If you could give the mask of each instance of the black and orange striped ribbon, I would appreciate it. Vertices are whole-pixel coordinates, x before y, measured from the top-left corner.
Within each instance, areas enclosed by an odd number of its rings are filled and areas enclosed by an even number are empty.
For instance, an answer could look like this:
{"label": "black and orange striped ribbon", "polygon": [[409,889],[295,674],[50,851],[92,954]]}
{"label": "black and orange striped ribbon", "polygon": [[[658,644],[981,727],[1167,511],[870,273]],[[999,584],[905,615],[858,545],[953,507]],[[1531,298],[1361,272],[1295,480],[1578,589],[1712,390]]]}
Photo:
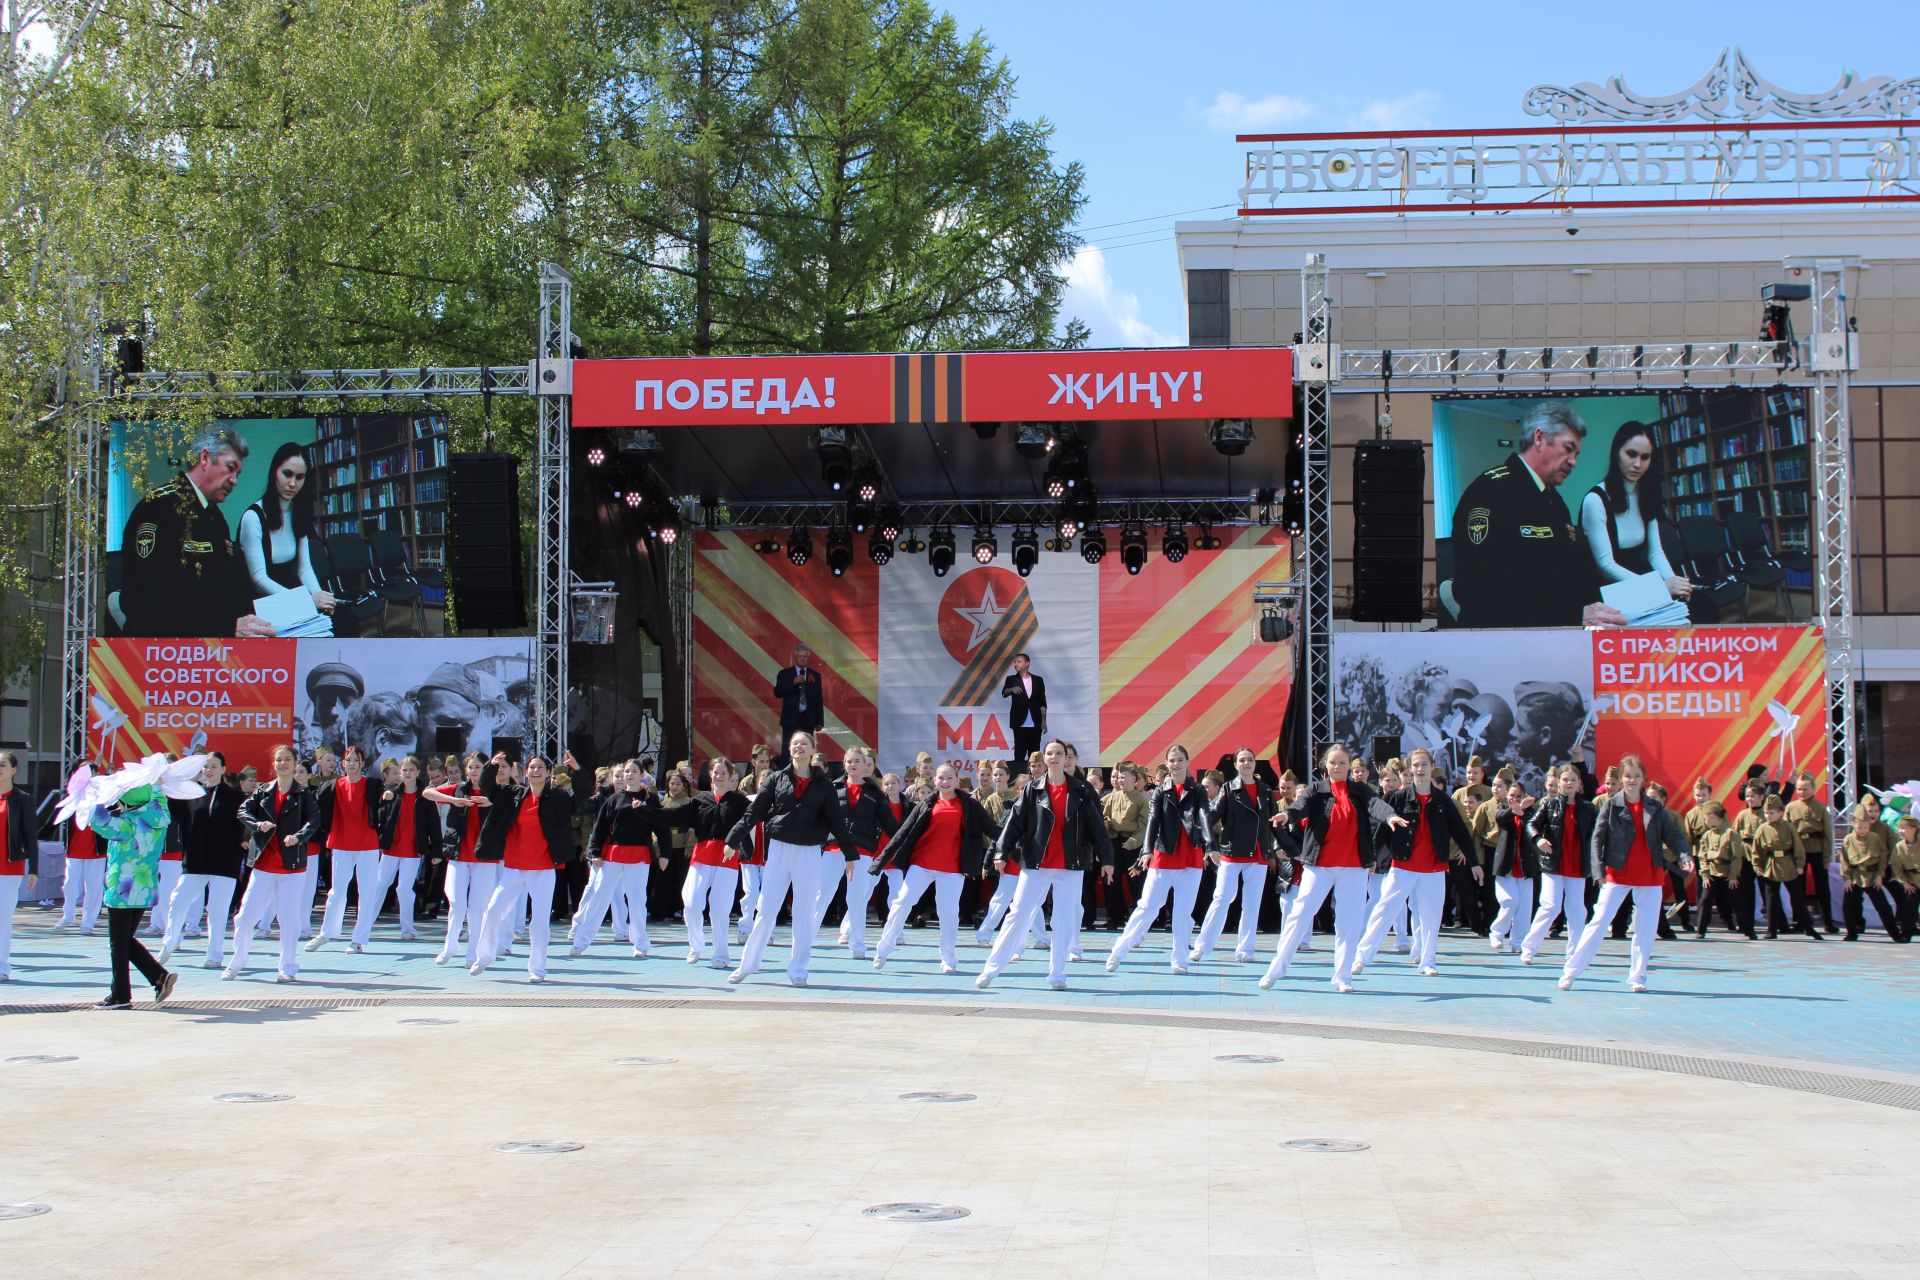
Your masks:
{"label": "black and orange striped ribbon", "polygon": [[1016,599],[979,648],[942,700],[942,706],[983,706],[997,689],[996,684],[1010,667],[1013,656],[1026,648],[1038,631],[1037,618],[1030,592],[1023,588]]}
{"label": "black and orange striped ribbon", "polygon": [[894,421],[895,425],[963,422],[965,418],[964,402],[963,355],[927,353],[894,356],[892,370]]}

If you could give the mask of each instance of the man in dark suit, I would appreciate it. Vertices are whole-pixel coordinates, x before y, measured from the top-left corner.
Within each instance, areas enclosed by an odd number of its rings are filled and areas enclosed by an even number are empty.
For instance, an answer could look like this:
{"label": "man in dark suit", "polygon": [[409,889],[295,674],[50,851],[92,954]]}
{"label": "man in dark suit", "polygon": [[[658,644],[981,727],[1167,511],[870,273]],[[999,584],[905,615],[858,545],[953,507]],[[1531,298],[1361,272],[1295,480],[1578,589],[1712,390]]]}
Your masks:
{"label": "man in dark suit", "polygon": [[811,666],[811,652],[805,644],[796,644],[792,652],[793,664],[782,669],[774,681],[773,694],[780,703],[780,740],[777,746],[777,760],[783,765],[786,759],[786,747],[793,733],[800,731],[817,734],[825,722],[823,688],[820,672]]}
{"label": "man in dark suit", "polygon": [[1011,699],[1009,722],[1013,731],[1013,752],[1015,761],[1023,761],[1040,749],[1042,737],[1046,731],[1047,701],[1044,679],[1030,672],[1030,657],[1025,653],[1019,653],[1013,659],[1014,672],[1005,678],[1000,695]]}

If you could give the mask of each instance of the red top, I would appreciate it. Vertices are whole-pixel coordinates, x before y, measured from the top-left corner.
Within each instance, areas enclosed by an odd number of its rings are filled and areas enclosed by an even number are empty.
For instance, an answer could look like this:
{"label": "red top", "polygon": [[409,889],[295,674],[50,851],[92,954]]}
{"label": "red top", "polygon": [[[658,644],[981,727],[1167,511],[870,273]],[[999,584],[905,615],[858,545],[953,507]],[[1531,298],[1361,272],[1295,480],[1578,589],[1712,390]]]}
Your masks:
{"label": "red top", "polygon": [[1415,792],[1418,806],[1412,842],[1411,855],[1406,865],[1407,870],[1418,873],[1431,873],[1445,871],[1445,865],[1437,856],[1433,841],[1429,815],[1429,805],[1433,793],[1422,794]]}
{"label": "red top", "polygon": [[[1183,822],[1178,822],[1176,845],[1172,852],[1157,850],[1150,851],[1149,868],[1173,870],[1201,869],[1205,866],[1204,852],[1192,844]],[[1195,784],[1190,782],[1183,785],[1177,783],[1169,790],[1176,801],[1183,800],[1186,793]],[[1180,815],[1180,810],[1175,808],[1176,821]]]}
{"label": "red top", "polygon": [[69,845],[66,856],[70,860],[84,860],[104,857],[96,836],[90,828],[82,828],[75,823],[70,829]]}
{"label": "red top", "polygon": [[327,843],[328,849],[361,851],[379,849],[379,841],[368,820],[366,792],[370,780],[365,776],[353,783],[342,777],[334,782],[331,823]]}
{"label": "red top", "polygon": [[[857,804],[861,793],[861,784],[848,783],[846,805],[849,811]],[[839,852],[841,847],[837,839],[830,836],[822,847],[824,852]]]}
{"label": "red top", "polygon": [[[253,869],[256,873],[279,874],[301,874],[289,871],[282,859],[283,842],[277,829],[256,861]],[[284,804],[285,796],[276,785],[271,788],[271,812],[276,823]]]}
{"label": "red top", "polygon": [[1654,887],[1662,884],[1665,878],[1654,866],[1650,849],[1646,839],[1643,802],[1631,802],[1626,805],[1634,820],[1635,836],[1624,867],[1617,869],[1608,867],[1605,872],[1606,882],[1633,887]]}
{"label": "red top", "polygon": [[[1236,855],[1227,849],[1222,851],[1222,860],[1228,862],[1253,864],[1264,861],[1256,845],[1254,852],[1247,855]],[[1241,784],[1249,803],[1258,811],[1258,782]]]}
{"label": "red top", "polygon": [[464,863],[474,863],[480,861],[477,857],[477,841],[482,823],[481,815],[470,808],[466,813],[466,818],[457,861]]}
{"label": "red top", "polygon": [[1577,812],[1572,804],[1567,804],[1563,814],[1563,827],[1558,874],[1563,877],[1581,878],[1585,875],[1579,843],[1577,825]]}
{"label": "red top", "polygon": [[163,850],[160,861],[165,862],[172,861],[176,862],[183,861],[183,851],[178,845],[173,843],[179,836],[179,830],[177,824],[170,824],[166,836],[169,843]]}
{"label": "red top", "polygon": [[400,810],[394,829],[394,848],[385,851],[396,858],[414,858],[418,856],[414,843],[416,815],[415,811],[419,796],[417,792],[402,790],[399,795]]}
{"label": "red top", "polygon": [[[886,801],[882,800],[887,804],[891,811],[896,829],[904,815],[906,806],[900,802]],[[875,853],[876,858],[884,853],[888,845],[890,838],[883,829],[878,835]]]}
{"label": "red top", "polygon": [[955,874],[960,873],[959,856],[966,815],[959,798],[936,798],[930,812],[925,830],[913,853],[914,864],[928,871]]}
{"label": "red top", "polygon": [[796,776],[794,780],[795,794],[796,801],[803,798],[806,790],[812,780],[810,776],[800,777]]}
{"label": "red top", "polygon": [[1317,864],[1321,867],[1342,868],[1356,868],[1362,865],[1359,854],[1359,823],[1347,783],[1343,781],[1330,781],[1331,799],[1326,837],[1322,844]]}
{"label": "red top", "polygon": [[634,865],[651,862],[653,852],[650,846],[609,843],[602,848],[603,860],[609,863],[619,865]]}
{"label": "red top", "polygon": [[504,864],[507,868],[523,871],[544,871],[553,869],[553,862],[544,833],[539,822],[538,808],[539,798],[530,790],[523,799],[506,839]]}
{"label": "red top", "polygon": [[1047,784],[1049,801],[1054,818],[1045,851],[1039,869],[1064,870],[1066,866],[1064,848],[1064,830],[1070,787],[1064,780],[1060,785]]}
{"label": "red top", "polygon": [[[25,875],[26,865],[24,859],[16,860],[8,858],[4,843],[0,843],[0,875],[10,876]],[[7,829],[8,805],[12,792],[0,793],[0,842],[4,841]],[[11,912],[15,903],[0,903],[0,909]]]}
{"label": "red top", "polygon": [[724,858],[725,842],[723,838],[696,840],[692,853],[691,864],[732,867],[737,864]]}

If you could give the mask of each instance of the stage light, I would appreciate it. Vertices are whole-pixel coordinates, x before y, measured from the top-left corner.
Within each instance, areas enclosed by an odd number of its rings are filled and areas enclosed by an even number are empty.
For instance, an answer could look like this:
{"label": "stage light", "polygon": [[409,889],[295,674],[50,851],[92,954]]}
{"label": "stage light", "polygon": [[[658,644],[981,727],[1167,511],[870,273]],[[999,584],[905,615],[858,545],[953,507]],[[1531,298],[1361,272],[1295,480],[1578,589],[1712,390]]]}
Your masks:
{"label": "stage light", "polygon": [[893,539],[884,535],[882,531],[876,530],[869,538],[868,552],[870,560],[877,566],[888,565],[893,558],[895,549]]}
{"label": "stage light", "polygon": [[1122,532],[1120,553],[1124,565],[1129,575],[1137,575],[1144,566],[1148,554],[1147,535],[1144,527],[1137,524],[1126,527]]}
{"label": "stage light", "polygon": [[902,520],[898,507],[889,506],[880,510],[874,527],[877,535],[890,543],[897,542],[901,536]]}
{"label": "stage light", "polygon": [[927,550],[927,543],[909,531],[897,544],[899,550],[907,554],[921,554]]}
{"label": "stage light", "polygon": [[751,544],[753,550],[762,555],[769,556],[780,553],[781,547],[780,542],[771,536],[763,534],[761,538]]}
{"label": "stage light", "polygon": [[1012,536],[1011,557],[1016,572],[1022,577],[1029,576],[1037,563],[1039,552],[1039,543],[1037,532],[1030,527],[1016,528]]}
{"label": "stage light", "polygon": [[653,532],[662,544],[671,547],[677,542],[679,530],[679,522],[673,511],[669,510],[660,515],[653,523]]}
{"label": "stage light", "polygon": [[972,553],[975,560],[981,565],[990,564],[997,556],[997,541],[991,526],[977,526],[972,539]]}
{"label": "stage light", "polygon": [[613,431],[613,436],[619,450],[623,454],[645,455],[660,452],[663,448],[663,441],[658,431],[650,428],[630,428]]}
{"label": "stage light", "polygon": [[1017,453],[1022,457],[1035,460],[1045,458],[1053,447],[1053,435],[1051,427],[1046,423],[1022,422],[1014,425],[1014,440]]}
{"label": "stage light", "polygon": [[625,492],[624,497],[625,505],[631,509],[636,509],[642,506],[645,500],[644,494],[637,490],[630,490]]}
{"label": "stage light", "polygon": [[822,479],[836,495],[845,490],[850,482],[852,473],[852,451],[848,441],[846,428],[838,426],[822,426],[815,429],[813,447],[820,464]]}
{"label": "stage light", "polygon": [[1178,523],[1170,523],[1163,536],[1163,555],[1170,563],[1179,563],[1185,559],[1188,551],[1188,540],[1184,527]]}
{"label": "stage light", "polygon": [[1215,450],[1224,456],[1235,457],[1244,454],[1254,438],[1254,428],[1249,419],[1219,419],[1213,421],[1208,430],[1208,436]]}
{"label": "stage light", "polygon": [[1046,539],[1043,546],[1046,551],[1056,553],[1064,553],[1073,551],[1071,538],[1064,539],[1057,537]]}
{"label": "stage light", "polygon": [[1049,475],[1046,479],[1046,493],[1048,498],[1056,501],[1064,497],[1068,486],[1064,480],[1057,475]]}
{"label": "stage light", "polygon": [[871,505],[878,499],[881,489],[880,481],[876,471],[871,466],[861,468],[855,484],[855,494],[860,502]]}
{"label": "stage light", "polygon": [[847,515],[848,523],[854,533],[865,533],[873,524],[873,508],[868,504],[851,500],[847,505]]}
{"label": "stage light", "polygon": [[930,566],[937,577],[945,577],[955,563],[955,539],[951,527],[943,526],[932,529],[929,536],[927,552]]}
{"label": "stage light", "polygon": [[589,467],[600,467],[605,463],[607,456],[606,451],[602,446],[594,445],[587,450],[586,457]]}
{"label": "stage light", "polygon": [[1080,526],[1076,518],[1070,514],[1063,514],[1058,517],[1055,527],[1056,536],[1060,541],[1070,542],[1078,535]]}
{"label": "stage light", "polygon": [[1199,526],[1200,534],[1193,542],[1193,549],[1210,552],[1219,550],[1223,542],[1213,534],[1211,524],[1202,522]]}
{"label": "stage light", "polygon": [[852,555],[851,536],[846,527],[837,525],[829,528],[826,537],[826,559],[831,574],[836,577],[843,576],[851,563]]}
{"label": "stage light", "polygon": [[813,550],[810,532],[803,528],[796,527],[790,531],[786,545],[787,555],[791,563],[796,566],[805,566],[811,558]]}
{"label": "stage light", "polygon": [[1107,545],[1104,533],[1099,527],[1088,527],[1081,539],[1080,550],[1083,558],[1088,564],[1097,565],[1104,559],[1107,552]]}

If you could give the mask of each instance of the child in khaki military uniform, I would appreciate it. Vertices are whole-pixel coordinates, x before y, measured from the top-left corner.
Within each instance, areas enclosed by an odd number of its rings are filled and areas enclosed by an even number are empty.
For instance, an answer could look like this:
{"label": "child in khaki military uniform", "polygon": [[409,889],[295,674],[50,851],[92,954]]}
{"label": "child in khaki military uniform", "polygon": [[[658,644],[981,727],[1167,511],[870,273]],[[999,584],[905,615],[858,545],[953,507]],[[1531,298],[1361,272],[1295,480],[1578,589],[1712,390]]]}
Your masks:
{"label": "child in khaki military uniform", "polygon": [[[1825,940],[1816,930],[1809,915],[1804,884],[1806,857],[1799,833],[1785,818],[1785,805],[1778,794],[1764,796],[1762,821],[1755,827],[1747,845],[1754,869],[1766,889],[1765,897],[1773,892],[1770,886],[1779,885],[1786,890],[1793,911],[1793,932],[1803,932],[1816,941]],[[1778,937],[1781,912],[1775,902],[1769,916],[1767,938],[1772,941]]]}
{"label": "child in khaki military uniform", "polygon": [[1115,850],[1116,876],[1112,883],[1103,883],[1102,892],[1106,895],[1106,931],[1117,931],[1123,928],[1130,911],[1129,897],[1124,877],[1135,874],[1131,869],[1142,848],[1150,798],[1141,790],[1142,770],[1137,763],[1127,760],[1114,767],[1112,778],[1113,785],[1101,802],[1106,827]]}
{"label": "child in khaki military uniform", "polygon": [[1835,930],[1828,861],[1836,846],[1835,820],[1827,806],[1816,797],[1817,782],[1811,773],[1803,772],[1795,777],[1793,797],[1786,805],[1785,817],[1799,832],[1812,874],[1814,899],[1829,931]]}
{"label": "child in khaki military uniform", "polygon": [[1893,897],[1902,942],[1911,941],[1920,922],[1920,819],[1902,816],[1897,823],[1897,839],[1889,851],[1887,886]]}
{"label": "child in khaki military uniform", "polygon": [[1883,888],[1890,860],[1890,850],[1873,831],[1875,823],[1866,809],[1856,806],[1852,814],[1852,829],[1842,842],[1841,869],[1844,881],[1843,911],[1846,927],[1844,941],[1856,941],[1865,928],[1863,897],[1872,902],[1883,926],[1895,942],[1907,941],[1895,911]]}
{"label": "child in khaki military uniform", "polygon": [[1704,939],[1711,914],[1714,907],[1750,941],[1756,937],[1751,911],[1751,894],[1743,891],[1742,875],[1747,865],[1747,852],[1741,838],[1728,822],[1724,806],[1709,798],[1691,811],[1700,815],[1700,833],[1690,836],[1700,884],[1698,923],[1695,932],[1696,939]]}

